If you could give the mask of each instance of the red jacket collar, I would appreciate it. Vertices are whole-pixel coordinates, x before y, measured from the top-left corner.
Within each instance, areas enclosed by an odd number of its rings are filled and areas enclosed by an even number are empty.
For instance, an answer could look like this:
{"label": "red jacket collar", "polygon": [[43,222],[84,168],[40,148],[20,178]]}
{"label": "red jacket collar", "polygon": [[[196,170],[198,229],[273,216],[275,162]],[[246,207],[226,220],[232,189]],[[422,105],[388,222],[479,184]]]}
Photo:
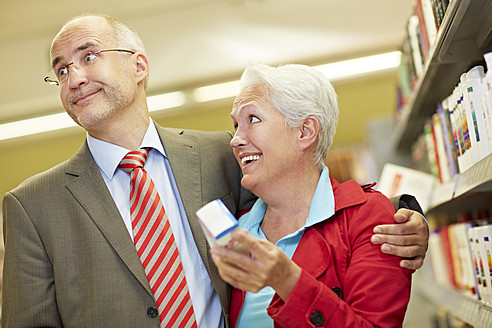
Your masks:
{"label": "red jacket collar", "polygon": [[[330,264],[329,247],[327,242],[320,232],[317,230],[316,225],[311,229],[307,229],[294,254],[292,260],[307,272],[317,278],[327,269]],[[355,206],[363,203],[368,200],[363,188],[352,179],[342,184],[330,177],[334,193],[335,205],[335,213],[349,207]],[[310,254],[310,256],[305,256],[305,254]],[[318,260],[312,261],[313,258]]]}
{"label": "red jacket collar", "polygon": [[[353,180],[351,180],[341,183],[330,177],[331,182],[334,194],[335,206],[335,212],[339,211],[345,208],[361,204],[367,201],[367,197],[364,190],[367,189],[361,187],[358,183]],[[375,184],[370,184],[372,185],[367,185],[367,187],[371,187]]]}

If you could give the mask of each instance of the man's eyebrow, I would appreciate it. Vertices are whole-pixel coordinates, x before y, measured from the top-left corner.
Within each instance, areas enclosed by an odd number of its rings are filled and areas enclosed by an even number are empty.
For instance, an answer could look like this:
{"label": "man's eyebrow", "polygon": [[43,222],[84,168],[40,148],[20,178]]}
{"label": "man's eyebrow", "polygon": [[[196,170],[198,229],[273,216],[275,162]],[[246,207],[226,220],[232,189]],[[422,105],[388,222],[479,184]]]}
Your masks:
{"label": "man's eyebrow", "polygon": [[[92,42],[87,42],[77,47],[74,52],[77,53],[91,47],[95,46],[96,44]],[[63,58],[59,56],[55,58],[54,58],[52,62],[52,67],[54,68],[62,59]]]}

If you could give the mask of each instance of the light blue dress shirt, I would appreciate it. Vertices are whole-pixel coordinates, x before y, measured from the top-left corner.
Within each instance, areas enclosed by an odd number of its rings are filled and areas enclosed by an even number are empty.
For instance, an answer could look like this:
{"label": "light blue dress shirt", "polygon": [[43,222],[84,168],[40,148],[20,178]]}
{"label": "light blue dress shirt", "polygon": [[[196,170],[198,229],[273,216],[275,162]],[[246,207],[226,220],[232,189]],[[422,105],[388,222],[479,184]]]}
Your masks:
{"label": "light blue dress shirt", "polygon": [[[203,263],[195,243],[189,224],[169,162],[155,126],[151,121],[140,147],[152,147],[145,165],[145,169],[152,179],[160,196],[166,211],[177,245],[188,285],[198,327],[224,327],[224,321],[219,298]],[[118,208],[130,235],[133,241],[129,200],[130,190],[130,175],[118,167],[119,163],[130,150],[116,145],[99,140],[87,135],[88,145],[92,155],[101,172],[105,182]]]}
{"label": "light blue dress shirt", "polygon": [[[291,259],[299,243],[306,228],[310,227],[329,218],[334,215],[334,196],[329,176],[329,170],[325,165],[322,170],[305,225],[295,232],[288,235],[280,239],[276,244]],[[274,289],[270,287],[265,287],[257,293],[247,292],[237,323],[236,327],[241,328],[256,327],[254,328],[273,327],[273,321],[268,315],[266,310],[270,303],[275,293]],[[239,220],[239,227],[245,229],[254,237],[262,239],[267,239],[260,226],[267,209],[267,205],[263,200],[258,199],[250,211],[244,215]]]}

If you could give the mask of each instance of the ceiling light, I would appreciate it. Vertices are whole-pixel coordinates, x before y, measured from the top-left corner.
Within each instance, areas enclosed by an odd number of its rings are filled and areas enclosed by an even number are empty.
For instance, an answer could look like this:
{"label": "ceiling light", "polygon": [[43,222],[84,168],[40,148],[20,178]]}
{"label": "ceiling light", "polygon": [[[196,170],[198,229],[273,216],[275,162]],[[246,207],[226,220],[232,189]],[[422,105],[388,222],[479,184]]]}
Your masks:
{"label": "ceiling light", "polygon": [[[386,53],[342,61],[312,67],[320,71],[331,81],[358,76],[369,73],[377,72],[398,67],[400,63],[401,51],[395,51]],[[197,102],[205,102],[234,97],[239,93],[240,80],[206,86],[195,89],[193,96]]]}
{"label": "ceiling light", "polygon": [[[64,129],[77,126],[77,124],[64,112],[50,115],[2,124],[0,126],[0,141],[25,136]],[[154,96],[147,97],[149,111],[154,112],[184,105],[185,101],[185,96],[183,92],[173,92]]]}
{"label": "ceiling light", "polygon": [[234,81],[223,83],[206,86],[195,89],[193,93],[194,99],[198,102],[204,102],[234,97],[240,92],[239,85],[239,80]]}
{"label": "ceiling light", "polygon": [[[398,67],[400,63],[401,52],[395,51],[382,54],[337,62],[313,67],[324,73],[330,81],[332,81],[348,78],[369,73],[391,69]],[[76,126],[76,123],[65,113],[59,113],[25,120],[2,124],[0,126],[0,141],[25,136],[68,128]],[[194,99],[198,102],[204,102],[235,97],[239,92],[239,80],[229,82],[211,85],[198,88],[194,90],[193,95]],[[149,111],[154,112],[161,110],[183,106],[186,102],[186,98],[184,92],[177,91],[158,95],[147,97]]]}
{"label": "ceiling light", "polygon": [[76,126],[76,123],[65,113],[60,113],[29,119],[3,124],[0,125],[0,140],[4,140],[46,132],[63,129]]}
{"label": "ceiling light", "polygon": [[396,68],[400,65],[401,51],[390,52],[376,55],[364,57],[327,64],[318,66],[314,66],[314,68],[320,71],[331,81],[342,79],[379,71]]}
{"label": "ceiling light", "polygon": [[177,92],[173,92],[151,96],[147,97],[147,101],[149,112],[153,112],[166,109],[183,106],[186,100],[184,93],[179,91],[175,91]]}

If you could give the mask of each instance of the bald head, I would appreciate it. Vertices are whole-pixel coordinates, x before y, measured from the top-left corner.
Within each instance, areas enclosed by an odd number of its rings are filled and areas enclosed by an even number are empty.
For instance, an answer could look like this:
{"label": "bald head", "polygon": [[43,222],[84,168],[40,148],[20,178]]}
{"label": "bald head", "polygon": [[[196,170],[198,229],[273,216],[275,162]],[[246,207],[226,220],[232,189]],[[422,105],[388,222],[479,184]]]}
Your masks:
{"label": "bald head", "polygon": [[[70,45],[78,44],[71,55],[89,48],[104,49],[124,49],[138,52],[146,56],[145,48],[142,41],[134,29],[122,22],[116,18],[105,15],[86,15],[73,18],[64,25],[52,41],[50,53],[51,67],[54,69],[57,63],[66,61],[67,59],[60,55],[60,50],[72,46]],[[148,83],[148,75],[144,82],[145,89]],[[81,40],[90,39],[89,43]]]}
{"label": "bald head", "polygon": [[64,25],[53,40],[51,47],[51,56],[53,56],[53,49],[59,40],[62,40],[67,37],[73,37],[75,33],[82,33],[86,32],[91,33],[100,37],[102,42],[115,48],[122,48],[140,52],[141,53],[146,54],[145,48],[142,41],[134,29],[117,19],[113,17],[105,15],[86,15],[73,18]]}

